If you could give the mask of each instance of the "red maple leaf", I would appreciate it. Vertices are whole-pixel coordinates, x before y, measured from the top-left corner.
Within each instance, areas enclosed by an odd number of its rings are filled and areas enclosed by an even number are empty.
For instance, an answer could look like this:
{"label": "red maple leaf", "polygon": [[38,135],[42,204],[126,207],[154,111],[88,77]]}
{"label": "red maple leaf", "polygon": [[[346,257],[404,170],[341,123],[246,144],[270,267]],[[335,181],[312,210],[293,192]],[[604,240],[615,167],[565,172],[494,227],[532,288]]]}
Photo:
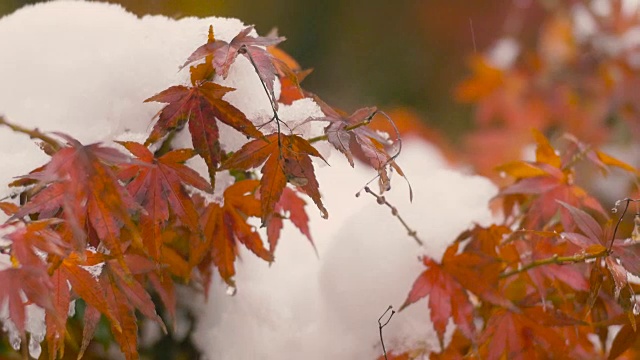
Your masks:
{"label": "red maple leaf", "polygon": [[455,242],[448,247],[440,264],[425,256],[422,260],[427,268],[415,281],[409,294],[402,307],[403,308],[428,295],[431,318],[441,343],[450,317],[461,332],[470,339],[475,339],[476,330],[473,320],[473,306],[469,299],[467,291],[473,293],[481,299],[502,307],[515,309],[514,305],[505,299],[500,293],[497,286],[502,265],[499,261],[489,256],[472,250],[458,251],[461,242]]}
{"label": "red maple leaf", "polygon": [[[26,340],[25,336],[26,316],[26,305],[32,303],[37,305],[51,313],[55,314],[55,310],[51,296],[51,290],[53,286],[49,277],[46,272],[44,265],[40,266],[25,266],[17,268],[10,268],[0,271],[0,306],[7,306],[9,318],[15,325],[23,340]],[[22,300],[24,295],[27,300]]]}
{"label": "red maple leaf", "polygon": [[268,222],[267,227],[267,231],[268,241],[270,246],[269,250],[273,254],[275,251],[282,227],[284,218],[288,218],[309,240],[315,249],[308,225],[309,218],[304,208],[306,204],[304,200],[297,196],[295,191],[287,187],[285,187],[279,201],[275,207],[275,213]]}
{"label": "red maple leaf", "polygon": [[221,149],[219,139],[219,132],[216,119],[230,126],[240,132],[251,137],[261,137],[262,135],[244,113],[226,101],[222,99],[224,95],[234,89],[208,81],[196,83],[193,87],[179,86],[173,86],[145,100],[145,102],[154,101],[168,104],[160,111],[158,119],[145,143],[147,145],[157,142],[173,129],[180,128],[188,121],[193,145],[195,149],[204,160],[207,165],[212,186],[215,180],[215,173],[221,157]]}
{"label": "red maple leaf", "polygon": [[255,37],[248,35],[255,29],[251,26],[244,29],[228,43],[225,41],[216,39],[201,46],[193,52],[182,66],[183,67],[208,56],[213,56],[212,65],[218,75],[226,78],[231,65],[239,54],[243,55],[253,63],[260,78],[264,83],[268,90],[270,96],[276,106],[273,84],[279,71],[282,72],[284,68],[288,68],[284,63],[275,59],[266,49],[266,47],[275,45],[285,40],[284,37],[271,36],[265,37]]}
{"label": "red maple leaf", "polygon": [[[139,359],[137,346],[138,342],[138,328],[136,316],[136,310],[159,324],[166,334],[166,329],[162,320],[157,313],[151,297],[136,277],[148,274],[155,269],[154,263],[139,255],[127,254],[124,259],[127,267],[131,270],[129,275],[119,262],[103,257],[104,265],[98,277],[98,281],[103,291],[102,296],[105,300],[112,316],[109,320],[112,334],[127,359]],[[99,318],[95,306],[89,305],[86,311],[81,353],[83,353],[96,328]],[[98,254],[97,259],[102,255]]]}
{"label": "red maple leaf", "polygon": [[428,257],[424,257],[423,262],[427,269],[416,279],[408,296],[400,310],[424,297],[429,295],[429,306],[432,321],[440,342],[442,343],[447,324],[451,317],[453,321],[468,338],[473,338],[475,331],[475,327],[473,324],[473,307],[464,288],[459,284],[455,278],[443,270],[442,266]]}
{"label": "red maple leaf", "polygon": [[443,343],[444,334],[450,317],[465,336],[470,339],[475,337],[475,326],[473,323],[473,306],[470,301],[465,289],[458,281],[458,280],[447,271],[447,265],[455,254],[449,248],[443,259],[443,264],[439,264],[432,259],[425,256],[422,260],[427,269],[416,279],[408,296],[400,310],[421,299],[429,295],[429,304],[431,319],[441,344]]}
{"label": "red maple leaf", "polygon": [[261,214],[262,226],[266,226],[267,222],[273,215],[276,204],[279,202],[287,181],[301,189],[310,196],[322,213],[323,217],[327,218],[328,214],[322,203],[310,155],[323,159],[320,153],[306,140],[299,136],[275,133],[263,138],[254,140],[246,144],[229,158],[223,165],[222,169],[234,169],[245,170],[257,167],[264,163],[261,171],[263,176],[260,181]]}
{"label": "red maple leaf", "polygon": [[[99,265],[103,260],[102,255],[86,251],[82,260],[76,252],[64,259],[58,268],[53,272],[51,279],[53,286],[52,295],[54,307],[58,314],[67,314],[73,294],[82,299],[87,305],[104,314],[114,327],[119,328],[120,324],[114,312],[105,299],[103,289],[94,275],[87,270],[89,267]],[[66,329],[63,321],[62,325],[48,312],[45,319],[47,327],[47,337],[50,355],[58,352],[61,356],[64,352]]]}
{"label": "red maple leaf", "polygon": [[121,241],[120,232],[123,224],[134,236],[134,241],[140,241],[136,226],[131,219],[131,214],[140,208],[122,186],[111,170],[111,166],[129,162],[130,158],[114,149],[95,144],[85,146],[69,136],[57,134],[67,140],[67,146],[56,152],[48,163],[40,171],[32,173],[24,177],[37,180],[40,191],[27,202],[11,219],[20,218],[37,212],[40,218],[52,217],[62,208],[65,225],[70,227],[76,249],[83,252],[88,238],[87,234],[94,232],[101,243],[117,258],[122,258],[123,247],[128,245]]}
{"label": "red maple leaf", "polygon": [[71,247],[63,239],[60,234],[50,227],[60,223],[60,219],[46,219],[27,223],[13,221],[0,225],[0,229],[11,231],[3,237],[11,241],[11,254],[13,261],[17,264],[28,266],[42,266],[42,258],[34,251],[38,250],[47,254],[54,255],[64,258],[70,253]]}
{"label": "red maple leaf", "polygon": [[535,359],[547,356],[551,353],[570,355],[571,353],[567,347],[563,338],[554,326],[574,325],[580,322],[567,319],[553,311],[546,311],[541,307],[532,307],[517,312],[498,308],[493,311],[479,340],[479,353],[482,358],[491,359]]}
{"label": "red maple leaf", "polygon": [[[537,142],[536,153],[536,161],[515,161],[501,166],[496,169],[517,179],[515,183],[502,189],[500,194],[508,200],[521,195],[533,196],[532,202],[526,216],[523,226],[531,229],[546,226],[549,221],[554,221],[553,219],[561,207],[559,201],[575,206],[584,205],[605,215],[605,213],[600,203],[583,189],[575,184],[574,179],[575,175],[572,164],[576,157],[580,157],[586,149],[576,147],[574,151],[562,157],[556,153],[554,149],[544,135],[537,131],[532,131]],[[560,218],[566,230],[573,227],[572,218],[565,212],[560,212]]]}
{"label": "red maple leaf", "polygon": [[[640,275],[640,267],[638,263],[640,256],[640,244],[633,242],[622,242],[614,240],[610,225],[605,229],[590,215],[583,210],[561,202],[562,206],[567,210],[578,228],[582,233],[565,232],[561,235],[570,242],[581,248],[584,254],[600,258],[604,257],[604,264],[598,261],[594,263],[591,274],[590,296],[587,307],[591,308],[601,288],[603,280],[602,276],[607,275],[613,282],[614,297],[627,315],[631,325],[635,330],[636,324],[634,310],[636,303],[634,291],[628,280],[628,274]],[[607,253],[609,247],[612,254]]]}
{"label": "red maple leaf", "polygon": [[392,142],[366,126],[379,111],[374,107],[360,109],[348,116],[344,113],[329,106],[316,96],[315,100],[320,106],[326,117],[313,119],[315,121],[328,121],[329,125],[325,129],[328,142],[345,155],[353,168],[354,164],[354,155],[378,171],[380,178],[381,190],[386,191],[390,186],[390,179],[387,170],[387,166],[392,166],[399,174],[404,176],[398,165],[393,161],[395,156],[390,155],[387,150]]}
{"label": "red maple leaf", "polygon": [[140,217],[140,226],[143,243],[150,256],[155,259],[160,259],[162,242],[162,231],[169,220],[170,210],[186,226],[193,232],[197,234],[201,233],[199,222],[199,215],[185,187],[187,185],[206,192],[212,193],[213,189],[198,173],[182,164],[196,153],[190,149],[173,150],[157,158],[143,145],[133,142],[121,142],[139,161],[129,164],[120,165],[119,177],[124,180],[134,179],[127,184],[127,189],[134,198],[146,211]]}

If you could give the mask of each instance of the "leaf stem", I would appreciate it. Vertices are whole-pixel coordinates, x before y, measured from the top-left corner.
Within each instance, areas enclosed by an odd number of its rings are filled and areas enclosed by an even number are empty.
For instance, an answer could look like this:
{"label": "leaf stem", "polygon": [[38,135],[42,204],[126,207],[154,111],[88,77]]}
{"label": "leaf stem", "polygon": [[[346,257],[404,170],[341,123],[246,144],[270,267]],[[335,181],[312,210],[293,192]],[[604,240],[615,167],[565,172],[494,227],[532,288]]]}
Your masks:
{"label": "leaf stem", "polygon": [[597,253],[587,255],[582,253],[569,256],[559,256],[556,254],[551,257],[534,261],[517,269],[500,274],[499,277],[500,279],[504,279],[520,273],[522,273],[537,267],[553,264],[560,265],[564,265],[585,262],[586,260],[593,259],[609,255],[610,251],[608,250],[603,250]]}
{"label": "leaf stem", "polygon": [[251,53],[246,45],[242,45],[242,46],[237,53],[246,54],[255,71],[259,78],[266,95],[269,100],[273,113],[272,121],[276,120],[277,132],[278,136],[277,139],[278,143],[278,147],[280,151],[280,156],[282,159],[282,152],[281,133],[281,129],[280,125],[282,121],[278,115],[276,101],[271,95],[264,80],[261,75],[257,65]]}
{"label": "leaf stem", "polygon": [[[417,242],[419,246],[423,246],[424,244],[422,240],[418,236],[416,230],[413,230],[401,216],[398,211],[396,207],[389,203],[384,196],[377,194],[373,191],[366,185],[364,188],[365,191],[375,197],[378,204],[382,205],[386,205],[390,210],[391,208],[392,215],[396,217],[401,223],[407,231],[409,236],[410,236]],[[359,196],[360,192],[355,195]]]}
{"label": "leaf stem", "polygon": [[270,102],[270,104],[274,113],[274,120],[280,121],[277,114],[277,107],[275,103],[275,99],[272,98],[264,80],[263,79],[258,69],[258,67],[251,53],[248,49],[246,45],[242,45],[238,52],[239,53],[247,55],[256,73],[260,79],[261,83],[266,94]]}
{"label": "leaf stem", "polygon": [[9,122],[2,116],[0,116],[0,124],[8,127],[15,132],[22,133],[27,135],[33,139],[38,139],[42,141],[46,144],[50,146],[52,151],[56,152],[62,147],[56,140],[49,136],[41,132],[37,129],[29,129],[13,123]]}
{"label": "leaf stem", "polygon": [[640,199],[638,199],[624,198],[626,199],[618,200],[614,206],[614,208],[617,212],[617,207],[619,203],[624,201],[625,202],[625,206],[623,211],[618,220],[614,229],[610,243],[608,249],[609,253],[611,251],[614,243],[616,234],[620,224],[622,220],[628,209],[630,202],[636,202],[640,201]]}
{"label": "leaf stem", "polygon": [[[362,121],[356,124],[351,125],[344,127],[345,132],[346,131],[350,131],[356,129],[360,127],[369,125],[373,117],[374,116],[379,112],[377,111],[373,113],[368,117]],[[318,136],[308,139],[309,144],[310,143],[314,143],[320,141],[324,141],[328,140],[328,136],[329,135],[325,134],[324,135]]]}

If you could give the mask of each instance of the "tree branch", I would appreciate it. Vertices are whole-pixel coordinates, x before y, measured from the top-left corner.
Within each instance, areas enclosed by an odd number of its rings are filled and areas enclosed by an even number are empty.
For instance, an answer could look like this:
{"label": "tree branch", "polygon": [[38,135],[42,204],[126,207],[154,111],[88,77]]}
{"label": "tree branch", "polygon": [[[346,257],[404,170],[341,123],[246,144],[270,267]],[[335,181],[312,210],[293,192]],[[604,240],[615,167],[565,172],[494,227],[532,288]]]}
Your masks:
{"label": "tree branch", "polygon": [[[417,242],[419,246],[423,246],[424,244],[422,240],[417,236],[417,231],[412,229],[400,215],[396,207],[389,203],[383,195],[379,195],[374,192],[366,185],[364,188],[365,191],[375,197],[378,204],[385,205],[392,210],[391,211],[392,215],[396,217],[401,223],[405,228],[410,236]],[[356,195],[357,198],[360,194],[360,192],[359,191]]]}
{"label": "tree branch", "polygon": [[6,120],[3,116],[0,116],[0,124],[8,127],[15,132],[22,133],[27,135],[33,139],[38,139],[42,141],[46,144],[50,146],[53,152],[57,152],[62,146],[56,140],[49,136],[41,132],[37,129],[29,129],[16,124],[11,123]]}
{"label": "tree branch", "polygon": [[597,253],[587,255],[582,253],[571,256],[563,256],[553,255],[552,257],[538,260],[532,262],[517,269],[510,271],[502,273],[499,277],[500,279],[504,279],[517,274],[522,273],[537,267],[553,264],[560,265],[565,265],[579,263],[587,261],[585,260],[594,259],[609,255],[609,250],[603,250]]}
{"label": "tree branch", "polygon": [[[356,129],[360,127],[369,125],[374,115],[375,115],[379,112],[377,111],[372,114],[372,115],[368,117],[364,120],[356,124],[350,125],[345,127],[344,130],[346,131],[350,131]],[[325,134],[323,135],[314,137],[309,139],[309,143],[315,143],[315,142],[328,140],[328,136],[329,135]]]}

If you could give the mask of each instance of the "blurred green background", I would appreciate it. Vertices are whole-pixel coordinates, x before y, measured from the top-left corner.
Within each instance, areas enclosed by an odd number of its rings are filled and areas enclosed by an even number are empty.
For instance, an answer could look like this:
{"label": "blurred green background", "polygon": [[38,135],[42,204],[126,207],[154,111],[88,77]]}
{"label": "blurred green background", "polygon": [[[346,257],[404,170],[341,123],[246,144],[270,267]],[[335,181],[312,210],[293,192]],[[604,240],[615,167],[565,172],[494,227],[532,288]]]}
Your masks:
{"label": "blurred green background", "polygon": [[[213,16],[236,17],[248,24],[255,24],[260,34],[266,34],[272,27],[278,27],[279,33],[288,39],[281,47],[299,61],[303,68],[315,68],[314,72],[304,81],[304,87],[318,94],[333,105],[351,111],[358,107],[374,105],[386,110],[401,107],[415,111],[428,125],[445,133],[450,140],[457,140],[471,124],[469,109],[453,101],[452,89],[467,74],[466,61],[473,52],[484,50],[503,33],[517,30],[506,28],[505,19],[517,17],[519,9],[524,11],[532,1],[522,0],[485,0],[479,1],[457,0],[370,0],[366,2],[350,0],[301,1],[285,0],[260,1],[224,0],[107,0],[121,5],[140,16],[147,14],[161,14],[176,18],[191,16]],[[25,5],[39,2],[32,0],[0,0],[0,15],[8,14]]]}

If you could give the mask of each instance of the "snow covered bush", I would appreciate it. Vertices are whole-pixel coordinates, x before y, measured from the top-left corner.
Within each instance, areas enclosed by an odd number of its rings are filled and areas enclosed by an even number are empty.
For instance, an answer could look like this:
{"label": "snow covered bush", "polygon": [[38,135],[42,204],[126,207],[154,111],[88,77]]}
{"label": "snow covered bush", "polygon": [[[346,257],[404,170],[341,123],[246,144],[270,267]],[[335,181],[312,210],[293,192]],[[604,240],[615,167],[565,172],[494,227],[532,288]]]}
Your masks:
{"label": "snow covered bush", "polygon": [[[46,340],[45,354],[52,357],[71,351],[92,351],[90,341],[102,317],[126,358],[138,358],[138,312],[163,328],[176,322],[177,299],[174,281],[199,283],[209,294],[209,302],[194,305],[202,312],[195,341],[209,357],[251,358],[257,354],[272,358],[377,356],[380,352],[375,327],[365,324],[390,302],[398,303],[409,284],[397,281],[417,271],[414,255],[441,254],[447,241],[476,220],[488,221],[490,215],[485,203],[496,191],[488,181],[450,171],[436,150],[423,143],[405,144],[406,169],[413,173],[417,205],[411,205],[395,156],[401,151],[398,133],[380,134],[367,128],[370,121],[390,121],[373,108],[364,108],[349,115],[331,107],[299,86],[299,66],[274,46],[284,39],[273,35],[262,37],[238,20],[218,18],[174,20],[158,16],[137,18],[117,6],[94,3],[58,1],[24,8],[0,20],[0,46],[3,50],[0,87],[2,184],[10,183],[0,204],[7,221],[2,225],[3,259],[2,317],[13,347],[38,358],[41,354],[40,342]],[[381,193],[396,183],[391,199],[424,237],[424,247],[417,246],[386,207],[376,207],[374,197],[356,199],[355,194],[374,178]],[[428,317],[392,326],[389,342],[415,344],[420,334],[429,334]],[[67,318],[74,315],[77,298],[83,305],[83,334],[79,350],[66,346]],[[242,338],[230,339],[232,326],[255,337],[255,344],[249,347]],[[450,219],[462,197],[471,203],[467,214]],[[150,295],[157,294],[163,310],[159,312]],[[236,285],[241,289],[235,297],[220,294],[234,293]],[[305,206],[310,199],[318,210]]]}
{"label": "snow covered bush", "polygon": [[[189,337],[204,356],[212,359],[437,358],[634,357],[637,352],[637,290],[640,214],[625,218],[638,200],[626,199],[616,204],[614,217],[580,182],[585,176],[592,182],[596,171],[624,173],[635,192],[638,169],[596,148],[608,133],[606,114],[618,114],[635,129],[635,113],[619,104],[634,102],[628,90],[634,79],[634,53],[608,51],[597,33],[561,37],[586,8],[602,24],[613,14],[634,23],[628,6],[614,0],[606,15],[596,5],[572,5],[567,13],[556,9],[541,35],[539,62],[523,62],[520,45],[511,38],[473,59],[474,75],[459,87],[458,99],[476,104],[480,130],[470,136],[471,160],[479,171],[496,170],[500,191],[485,177],[469,175],[447,162],[436,147],[423,140],[402,141],[393,119],[372,106],[346,114],[299,85],[308,73],[276,46],[285,39],[274,33],[262,36],[239,20],[218,18],[172,20],[161,16],[134,17],[119,6],[77,1],[58,1],[27,7],[0,20],[0,143],[3,223],[0,227],[0,318],[9,345],[26,357],[101,356],[135,359],[164,332]],[[626,82],[610,76],[591,78],[578,70],[578,82],[566,82],[565,69],[592,70],[600,62],[605,74],[625,74]],[[374,323],[390,304],[399,311],[383,330]],[[575,54],[579,46],[592,47],[599,56],[583,64]],[[493,62],[500,46],[507,50],[508,60]],[[586,91],[598,102],[570,100]],[[585,112],[595,116],[588,127],[579,126]],[[187,313],[196,314],[192,331],[186,330]],[[563,132],[579,130],[590,144]],[[534,154],[521,160],[525,142]],[[602,111],[589,113],[592,102]]]}

